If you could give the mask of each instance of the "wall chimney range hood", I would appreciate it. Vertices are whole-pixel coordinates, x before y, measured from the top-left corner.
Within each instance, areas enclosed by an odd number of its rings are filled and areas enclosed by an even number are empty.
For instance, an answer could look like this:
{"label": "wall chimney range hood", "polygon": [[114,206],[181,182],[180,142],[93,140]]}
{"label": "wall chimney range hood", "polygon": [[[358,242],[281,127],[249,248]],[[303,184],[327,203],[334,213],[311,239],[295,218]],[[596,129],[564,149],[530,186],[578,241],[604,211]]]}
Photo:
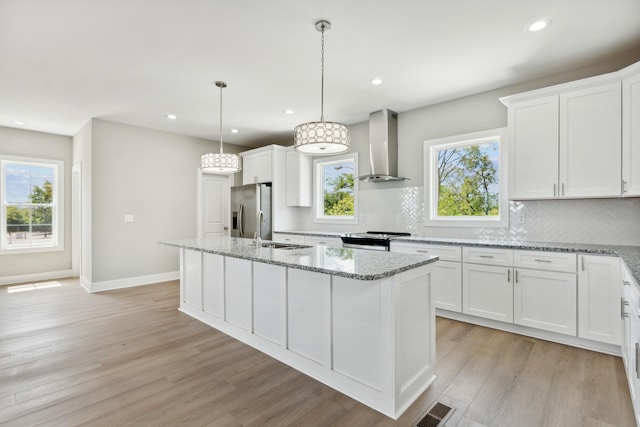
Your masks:
{"label": "wall chimney range hood", "polygon": [[377,182],[400,181],[408,179],[406,178],[398,177],[397,167],[398,163],[397,119],[397,113],[387,109],[384,109],[370,114],[369,125],[369,152],[370,174],[357,177],[360,181]]}

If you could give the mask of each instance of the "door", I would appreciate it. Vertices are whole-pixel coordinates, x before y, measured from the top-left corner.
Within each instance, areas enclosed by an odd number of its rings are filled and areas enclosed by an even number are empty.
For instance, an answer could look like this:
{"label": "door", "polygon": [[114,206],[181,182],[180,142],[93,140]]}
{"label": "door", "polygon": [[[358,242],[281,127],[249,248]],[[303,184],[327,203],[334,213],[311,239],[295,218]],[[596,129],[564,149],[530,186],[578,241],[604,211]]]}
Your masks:
{"label": "door", "polygon": [[588,197],[621,196],[621,153],[622,149],[621,136],[621,82],[617,82],[560,95],[560,197]]}
{"label": "door", "polygon": [[228,235],[229,215],[229,200],[230,176],[226,175],[217,175],[200,173],[199,183],[200,183],[198,214],[198,235],[204,238],[212,236],[219,236]]}
{"label": "door", "polygon": [[499,266],[465,264],[463,266],[463,313],[476,316],[505,322],[513,324],[513,300],[512,269]]}

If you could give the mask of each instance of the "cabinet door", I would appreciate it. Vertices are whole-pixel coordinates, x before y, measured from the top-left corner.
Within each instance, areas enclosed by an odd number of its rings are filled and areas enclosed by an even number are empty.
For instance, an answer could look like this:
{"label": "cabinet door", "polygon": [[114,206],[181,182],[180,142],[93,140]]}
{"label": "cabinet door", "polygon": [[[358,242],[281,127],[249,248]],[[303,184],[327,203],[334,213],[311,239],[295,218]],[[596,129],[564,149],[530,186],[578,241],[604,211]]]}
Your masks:
{"label": "cabinet door", "polygon": [[623,156],[623,196],[636,196],[640,195],[640,72],[636,75],[623,80],[622,93],[622,112],[623,116],[622,120]]}
{"label": "cabinet door", "polygon": [[432,297],[436,308],[462,313],[462,268],[460,262],[438,261],[433,265],[432,276]]}
{"label": "cabinet door", "polygon": [[311,157],[297,152],[294,150],[286,152],[286,202],[287,206],[301,206],[308,207],[312,205],[312,161]]}
{"label": "cabinet door", "polygon": [[463,267],[463,313],[480,317],[511,323],[513,322],[513,300],[512,269],[506,267],[466,264]]}
{"label": "cabinet door", "polygon": [[620,315],[620,299],[621,295],[620,282],[620,259],[611,257],[590,255],[579,255],[578,284],[578,333],[579,337],[616,345],[621,345],[621,332],[623,327]]}
{"label": "cabinet door", "polygon": [[271,149],[260,152],[253,153],[243,156],[243,185],[254,183],[272,182],[272,154]]}
{"label": "cabinet door", "polygon": [[621,82],[616,82],[560,95],[560,197],[588,197],[619,196],[621,192]]}
{"label": "cabinet door", "polygon": [[514,323],[521,325],[574,336],[576,335],[576,274],[543,271],[524,269],[514,269]]}
{"label": "cabinet door", "polygon": [[630,393],[634,407],[636,416],[636,421],[640,426],[640,367],[638,366],[640,353],[640,318],[637,311],[631,311],[630,326],[629,330],[630,334],[629,369],[627,373],[630,387]]}
{"label": "cabinet door", "polygon": [[510,164],[509,197],[513,199],[540,199],[556,197],[558,177],[558,96],[553,96],[534,100],[515,103],[509,107],[508,114],[510,141],[509,153],[510,157]]}

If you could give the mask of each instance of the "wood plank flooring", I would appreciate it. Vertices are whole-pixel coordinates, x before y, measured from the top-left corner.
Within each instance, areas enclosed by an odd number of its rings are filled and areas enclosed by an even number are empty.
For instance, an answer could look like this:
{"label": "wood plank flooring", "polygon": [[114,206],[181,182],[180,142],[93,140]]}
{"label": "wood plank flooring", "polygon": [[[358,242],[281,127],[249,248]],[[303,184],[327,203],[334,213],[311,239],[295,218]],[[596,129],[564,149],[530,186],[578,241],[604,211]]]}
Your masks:
{"label": "wood plank flooring", "polygon": [[437,319],[437,380],[396,422],[273,359],[179,312],[178,282],[172,282],[88,295],[75,280],[61,280],[45,286],[0,286],[0,426],[60,425],[115,426],[341,426],[360,427],[415,426],[437,400],[456,409],[446,426],[452,427],[537,426],[635,426],[621,358],[619,358],[441,318]]}

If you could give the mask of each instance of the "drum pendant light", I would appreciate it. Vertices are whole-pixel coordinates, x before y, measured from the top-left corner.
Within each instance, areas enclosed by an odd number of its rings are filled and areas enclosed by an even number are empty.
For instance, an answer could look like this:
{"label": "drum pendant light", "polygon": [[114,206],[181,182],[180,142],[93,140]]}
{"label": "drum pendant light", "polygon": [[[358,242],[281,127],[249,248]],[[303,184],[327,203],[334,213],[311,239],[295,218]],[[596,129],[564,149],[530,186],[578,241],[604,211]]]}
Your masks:
{"label": "drum pendant light", "polygon": [[221,81],[216,81],[215,84],[220,90],[220,104],[219,133],[220,150],[219,153],[209,153],[201,155],[201,168],[203,172],[212,173],[233,173],[241,171],[242,167],[242,159],[238,154],[230,153],[224,153],[223,150],[222,125],[222,89],[228,86],[226,83]]}
{"label": "drum pendant light", "polygon": [[294,128],[294,146],[297,151],[307,154],[318,155],[326,155],[342,153],[348,150],[350,145],[350,131],[345,125],[338,123],[325,121],[323,112],[324,108],[324,33],[331,28],[331,22],[324,20],[320,20],[315,23],[315,28],[322,34],[321,41],[321,112],[320,121],[303,123]]}

